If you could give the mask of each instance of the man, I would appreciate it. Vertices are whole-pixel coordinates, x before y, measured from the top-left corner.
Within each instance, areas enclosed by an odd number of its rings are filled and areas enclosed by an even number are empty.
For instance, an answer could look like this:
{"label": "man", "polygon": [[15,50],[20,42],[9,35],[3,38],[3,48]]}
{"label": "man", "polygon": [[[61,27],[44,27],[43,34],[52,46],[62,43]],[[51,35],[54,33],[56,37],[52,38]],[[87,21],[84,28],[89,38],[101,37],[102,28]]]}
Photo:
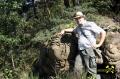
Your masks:
{"label": "man", "polygon": [[[73,32],[75,33],[77,38],[78,38],[78,46],[79,54],[81,57],[83,61],[84,66],[85,64],[85,69],[89,76],[90,75],[96,75],[97,71],[97,66],[95,60],[95,55],[93,49],[93,47],[96,48],[100,47],[103,43],[105,39],[106,33],[103,29],[97,26],[96,23],[88,21],[85,20],[85,17],[82,12],[79,11],[74,14],[74,18],[77,24],[77,27],[73,28],[66,29],[62,30],[60,34],[64,34],[66,32]],[[97,36],[100,35],[100,40],[98,44],[96,44],[96,36]]]}

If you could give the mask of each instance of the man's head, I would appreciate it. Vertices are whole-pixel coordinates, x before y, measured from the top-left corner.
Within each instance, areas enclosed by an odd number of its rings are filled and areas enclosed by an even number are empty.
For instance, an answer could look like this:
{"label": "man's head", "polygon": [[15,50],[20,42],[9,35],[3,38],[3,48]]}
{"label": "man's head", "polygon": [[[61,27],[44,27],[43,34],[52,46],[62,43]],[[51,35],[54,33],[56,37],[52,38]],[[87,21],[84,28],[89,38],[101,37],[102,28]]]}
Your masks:
{"label": "man's head", "polygon": [[83,15],[83,13],[79,11],[75,13],[74,16],[75,21],[76,19],[77,24],[83,24],[85,20],[85,15]]}

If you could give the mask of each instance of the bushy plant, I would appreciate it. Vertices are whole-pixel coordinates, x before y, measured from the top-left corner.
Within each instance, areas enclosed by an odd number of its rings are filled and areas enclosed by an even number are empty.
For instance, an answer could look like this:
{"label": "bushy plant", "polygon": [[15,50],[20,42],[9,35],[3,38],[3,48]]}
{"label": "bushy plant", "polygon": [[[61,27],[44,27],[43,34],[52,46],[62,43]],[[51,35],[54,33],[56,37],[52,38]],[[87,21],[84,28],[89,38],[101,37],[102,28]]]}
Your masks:
{"label": "bushy plant", "polygon": [[111,10],[112,3],[111,0],[93,0],[93,5],[97,10],[98,8],[99,13],[103,13],[102,14],[106,13],[106,14],[110,12]]}
{"label": "bushy plant", "polygon": [[32,48],[30,44],[30,41],[33,36],[32,37],[33,32],[30,31],[34,30],[33,26],[31,22],[27,21],[18,14],[18,10],[19,10],[22,3],[22,1],[13,0],[9,2],[5,1],[0,2],[0,34],[0,60],[1,58],[0,63],[1,69],[0,67],[1,72],[3,71],[5,79],[15,79],[19,78],[19,74],[18,73],[22,72],[24,70],[29,70],[34,60],[34,57],[37,57],[39,53],[39,52],[36,51],[36,48],[30,49],[26,49],[28,48]]}

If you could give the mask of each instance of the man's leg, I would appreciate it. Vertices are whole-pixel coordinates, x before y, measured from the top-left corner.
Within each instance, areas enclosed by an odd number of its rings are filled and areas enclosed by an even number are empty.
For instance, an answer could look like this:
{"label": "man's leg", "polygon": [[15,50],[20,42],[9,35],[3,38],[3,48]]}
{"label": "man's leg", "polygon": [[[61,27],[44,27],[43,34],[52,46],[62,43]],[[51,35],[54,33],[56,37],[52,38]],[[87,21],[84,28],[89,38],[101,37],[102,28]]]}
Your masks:
{"label": "man's leg", "polygon": [[85,73],[83,76],[83,74],[85,71],[84,65],[82,61],[82,56],[81,58],[80,54],[78,54],[75,59],[74,72],[76,75],[77,79],[80,79],[81,76],[85,77]]}
{"label": "man's leg", "polygon": [[86,67],[87,73],[88,71],[88,76],[92,76],[96,77],[97,73],[97,65],[95,61],[95,55],[92,49],[85,49],[84,52],[83,50],[81,54],[84,60]]}

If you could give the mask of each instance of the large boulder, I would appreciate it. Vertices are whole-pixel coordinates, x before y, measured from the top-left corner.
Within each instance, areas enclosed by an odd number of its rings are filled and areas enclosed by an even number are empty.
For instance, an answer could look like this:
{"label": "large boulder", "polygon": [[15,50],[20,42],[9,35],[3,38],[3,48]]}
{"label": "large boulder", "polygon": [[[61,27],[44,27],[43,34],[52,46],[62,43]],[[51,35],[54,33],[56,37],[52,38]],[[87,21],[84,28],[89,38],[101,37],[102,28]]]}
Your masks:
{"label": "large boulder", "polygon": [[105,48],[106,50],[105,55],[108,59],[108,63],[113,64],[117,64],[114,62],[119,61],[120,61],[120,33],[116,32],[108,32],[107,35],[105,44]]}
{"label": "large boulder", "polygon": [[[77,48],[77,39],[74,35],[73,33],[65,33],[67,34],[63,35],[62,36],[57,34],[53,36],[47,45],[48,46],[40,44],[40,54],[39,58],[35,63],[33,66],[33,71],[35,72],[37,71],[39,73],[40,77],[45,76],[47,77],[56,75],[61,72],[69,71],[73,71],[74,65],[75,57],[78,51]],[[76,66],[79,67],[81,66]]]}
{"label": "large boulder", "polygon": [[53,53],[54,54],[56,62],[56,67],[54,68],[58,68],[55,70],[60,71],[67,71],[71,69],[73,69],[75,57],[77,53],[77,46],[76,37],[75,39],[74,34],[69,33],[67,34],[60,36],[62,35],[55,35],[52,39],[50,45],[49,43],[50,48],[54,51],[50,53]]}
{"label": "large boulder", "polygon": [[107,60],[107,63],[113,65],[115,65],[115,68],[117,73],[116,74],[119,79],[120,79],[120,33],[118,32],[108,32],[107,35],[105,45],[104,44],[105,49],[105,53],[104,53]]}

